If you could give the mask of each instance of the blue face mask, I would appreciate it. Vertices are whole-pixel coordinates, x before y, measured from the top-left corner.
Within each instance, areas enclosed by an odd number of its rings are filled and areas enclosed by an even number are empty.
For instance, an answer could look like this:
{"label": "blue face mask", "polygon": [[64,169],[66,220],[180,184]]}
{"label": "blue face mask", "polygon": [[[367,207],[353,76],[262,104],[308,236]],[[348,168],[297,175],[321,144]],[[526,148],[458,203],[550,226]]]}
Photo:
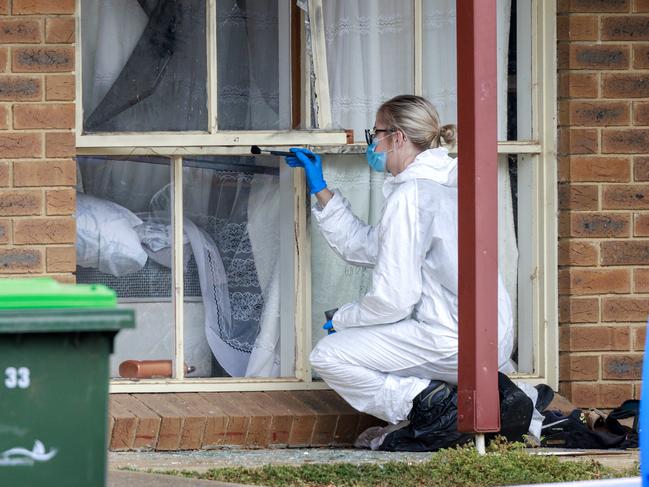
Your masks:
{"label": "blue face mask", "polygon": [[385,168],[387,157],[387,152],[376,152],[375,149],[378,143],[374,142],[367,147],[366,155],[367,161],[369,165],[374,171],[381,172],[385,172]]}

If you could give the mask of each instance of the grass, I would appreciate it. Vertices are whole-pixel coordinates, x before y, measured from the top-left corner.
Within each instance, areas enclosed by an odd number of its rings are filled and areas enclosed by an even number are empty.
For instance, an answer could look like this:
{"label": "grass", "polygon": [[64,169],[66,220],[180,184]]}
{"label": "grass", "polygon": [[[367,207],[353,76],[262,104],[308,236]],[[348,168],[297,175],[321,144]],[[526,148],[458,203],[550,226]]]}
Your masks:
{"label": "grass", "polygon": [[156,472],[193,478],[278,487],[297,486],[301,487],[344,486],[362,487],[377,486],[387,487],[426,486],[452,487],[461,486],[490,486],[600,479],[639,475],[637,469],[622,472],[605,467],[594,461],[587,462],[561,461],[556,457],[531,455],[525,452],[520,445],[509,445],[502,443],[494,443],[483,457],[472,447],[443,450],[431,456],[429,461],[422,463],[391,462],[382,464],[369,464],[357,465],[344,463],[295,466],[268,465],[257,468],[220,468],[201,473],[189,471],[172,471]]}

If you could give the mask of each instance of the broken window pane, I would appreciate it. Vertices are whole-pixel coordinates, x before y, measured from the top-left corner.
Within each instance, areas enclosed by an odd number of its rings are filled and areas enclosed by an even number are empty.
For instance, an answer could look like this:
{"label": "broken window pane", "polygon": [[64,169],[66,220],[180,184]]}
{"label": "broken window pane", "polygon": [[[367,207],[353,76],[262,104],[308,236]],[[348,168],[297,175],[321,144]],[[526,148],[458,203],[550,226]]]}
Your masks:
{"label": "broken window pane", "polygon": [[81,27],[83,47],[83,92],[84,132],[171,131],[208,130],[207,92],[206,0],[84,0],[81,11]]}
{"label": "broken window pane", "polygon": [[291,128],[290,87],[291,75],[290,48],[289,3],[284,0],[270,2],[266,0],[219,0],[216,4],[217,18],[218,128],[224,130],[282,130]]}

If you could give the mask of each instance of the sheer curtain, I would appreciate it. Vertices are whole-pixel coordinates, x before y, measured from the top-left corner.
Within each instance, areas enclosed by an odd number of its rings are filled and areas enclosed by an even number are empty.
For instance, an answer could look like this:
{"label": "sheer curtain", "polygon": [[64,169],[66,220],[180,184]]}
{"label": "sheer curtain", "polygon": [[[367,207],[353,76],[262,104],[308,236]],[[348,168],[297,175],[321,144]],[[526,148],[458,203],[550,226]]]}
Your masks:
{"label": "sheer curtain", "polygon": [[[362,140],[364,129],[373,127],[375,114],[380,104],[393,96],[414,91],[414,22],[412,2],[394,2],[386,0],[329,0],[323,4],[333,122],[335,127],[353,129],[357,141]],[[457,122],[456,56],[456,19],[455,0],[423,0],[423,95],[437,107],[442,124]],[[327,246],[312,222],[312,287],[313,291],[312,322],[314,344],[323,334],[321,328],[326,310],[356,299],[366,291],[369,276],[368,271],[344,264]],[[324,167],[325,177],[330,187],[339,188],[350,201],[356,214],[372,224],[377,220],[382,206],[381,176],[369,170],[363,156],[327,156]],[[517,249],[515,237],[508,160],[502,157],[499,163],[499,265],[516,314]],[[499,92],[498,131],[500,140],[506,140],[507,116],[507,56],[511,0],[498,0],[498,86]]]}
{"label": "sheer curtain", "polygon": [[[279,262],[279,187],[277,174],[229,164],[242,162],[224,158],[218,167],[184,167],[186,254],[192,254],[198,266],[204,313],[196,313],[193,306],[185,306],[185,343],[196,344],[185,354],[201,364],[201,374],[209,370],[209,358],[195,356],[198,349],[204,356],[206,338],[216,359],[230,376],[279,376]],[[129,92],[150,91],[146,98],[97,126],[97,130],[204,130],[206,126],[187,121],[203,120],[207,103],[198,94],[206,92],[206,73],[205,0],[143,2],[139,0],[84,0],[81,15],[83,43],[83,105],[86,119],[98,111],[113,113],[102,108],[108,103],[112,107],[129,99]],[[281,71],[287,67],[288,53],[282,56],[279,39],[289,34],[279,30],[278,16],[287,11],[285,4],[240,0],[217,1],[217,17],[219,92],[220,128],[245,130],[285,128],[290,98],[280,85]],[[98,158],[81,167],[79,190],[119,203],[137,213],[153,212],[157,218],[170,218],[169,193],[169,165],[141,164],[136,161],[114,161]],[[227,289],[215,303],[211,290],[226,278]],[[221,261],[215,272],[205,274],[208,262]],[[157,35],[166,29],[173,41],[171,45]],[[157,57],[141,50],[147,46],[157,47]],[[159,72],[163,81],[151,83],[151,74]],[[204,331],[194,325],[197,320],[204,321]],[[125,89],[123,78],[130,73],[131,78]],[[180,106],[170,118],[168,111]],[[222,322],[223,313],[232,316]]]}

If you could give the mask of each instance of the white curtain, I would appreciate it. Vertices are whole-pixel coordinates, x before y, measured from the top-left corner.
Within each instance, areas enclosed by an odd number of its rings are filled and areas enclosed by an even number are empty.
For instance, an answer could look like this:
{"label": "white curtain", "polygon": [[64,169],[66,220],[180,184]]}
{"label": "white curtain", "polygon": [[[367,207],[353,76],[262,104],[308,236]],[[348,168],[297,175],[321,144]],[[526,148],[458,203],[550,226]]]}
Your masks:
{"label": "white curtain", "polygon": [[[276,257],[279,252],[279,178],[273,172],[231,168],[228,164],[242,161],[223,159],[218,170],[208,166],[186,167],[183,172],[185,195],[186,254],[193,254],[198,265],[204,313],[196,313],[194,303],[186,307],[194,319],[204,319],[204,330],[187,321],[191,315],[186,312],[185,343],[197,344],[197,333],[205,343],[207,334],[215,358],[227,373],[234,376],[279,376],[279,266]],[[278,30],[278,16],[282,11],[275,2],[257,2],[241,0],[217,1],[219,86],[218,101],[222,128],[246,130],[287,128],[280,123],[290,111],[285,94],[280,95],[279,77],[279,38],[289,34]],[[99,106],[114,86],[151,25],[152,13],[144,10],[152,5],[135,0],[84,0],[82,7],[83,65],[83,104],[86,117]],[[85,158],[80,167],[80,190],[113,201],[143,216],[154,213],[157,220],[170,218],[169,165]],[[199,70],[201,63],[193,59],[205,55],[183,42],[195,35],[189,29],[180,33],[174,55],[169,63],[187,62],[192,71],[166,69],[164,76],[194,82],[197,90],[205,88],[205,78]],[[158,122],[155,110],[127,110],[120,114],[121,128],[134,124],[142,130],[154,130]],[[174,26],[187,26],[188,16],[202,11],[199,3],[195,0],[173,7],[183,18],[168,17]],[[230,306],[218,307],[210,296],[213,284],[227,277]],[[183,109],[191,113],[203,110],[204,106],[187,102],[176,118],[186,118]],[[216,257],[221,261],[220,272],[206,274],[207,262]],[[208,369],[210,358],[199,357],[202,372]],[[168,110],[174,99],[156,105]],[[148,74],[143,71],[132,83],[136,85]],[[175,90],[170,98],[185,99]],[[195,356],[194,351],[185,349],[187,357]],[[148,337],[152,341],[163,338],[154,334]],[[232,314],[220,322],[223,312]],[[146,343],[149,348],[156,348],[156,343]],[[198,16],[193,22],[203,22]]]}
{"label": "white curtain", "polygon": [[[323,4],[330,88],[334,126],[353,130],[357,141],[362,140],[364,129],[373,127],[375,114],[380,104],[394,95],[414,92],[414,24],[412,2],[396,2],[385,0],[329,0]],[[456,51],[456,21],[455,0],[423,0],[423,95],[437,107],[442,124],[457,122]],[[312,313],[313,338],[314,344],[323,334],[324,311],[358,298],[366,289],[369,271],[346,265],[325,244],[312,222],[312,288],[313,292]],[[362,156],[326,156],[325,161],[325,178],[331,187],[339,188],[351,201],[355,214],[373,224],[379,215],[382,202],[380,177],[370,171]],[[507,157],[499,159],[499,266],[512,300],[514,317],[516,310],[518,252],[515,239],[512,198]],[[498,0],[498,132],[500,140],[506,140],[507,116],[507,57],[511,0]]]}

